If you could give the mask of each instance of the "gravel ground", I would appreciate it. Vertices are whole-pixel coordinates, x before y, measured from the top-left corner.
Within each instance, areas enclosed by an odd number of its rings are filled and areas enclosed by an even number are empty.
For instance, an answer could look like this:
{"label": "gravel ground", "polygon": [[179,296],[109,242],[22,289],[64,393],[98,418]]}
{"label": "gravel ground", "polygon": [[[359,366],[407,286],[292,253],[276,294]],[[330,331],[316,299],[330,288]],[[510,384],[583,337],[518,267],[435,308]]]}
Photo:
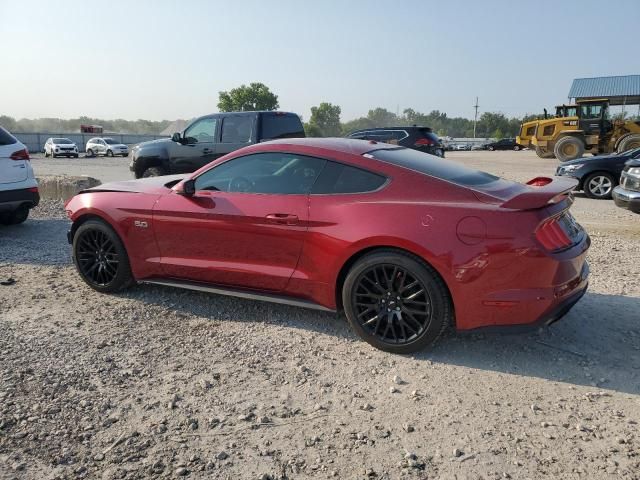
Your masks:
{"label": "gravel ground", "polygon": [[[589,292],[562,321],[532,335],[449,334],[432,349],[413,356],[396,356],[375,350],[352,335],[342,316],[283,306],[153,286],[139,286],[119,295],[102,296],[85,286],[72,268],[65,235],[68,225],[60,202],[44,201],[25,225],[0,229],[0,280],[15,279],[15,284],[0,287],[0,478],[222,478],[226,479],[371,478],[468,479],[529,478],[640,479],[640,218],[611,205],[578,197],[572,210],[591,235],[593,243],[589,255],[592,273]],[[499,152],[476,157],[477,151],[449,157],[522,181],[553,167],[533,160],[530,153]],[[113,179],[121,175],[120,166],[105,167]],[[35,160],[36,173],[46,173],[48,166]]]}

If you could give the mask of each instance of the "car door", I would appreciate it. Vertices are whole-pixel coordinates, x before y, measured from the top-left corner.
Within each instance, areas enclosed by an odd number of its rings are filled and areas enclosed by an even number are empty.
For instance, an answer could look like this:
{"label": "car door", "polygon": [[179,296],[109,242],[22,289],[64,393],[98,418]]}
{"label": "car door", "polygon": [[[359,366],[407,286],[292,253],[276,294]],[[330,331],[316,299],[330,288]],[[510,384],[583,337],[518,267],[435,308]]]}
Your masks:
{"label": "car door", "polygon": [[220,143],[218,145],[217,153],[221,156],[241,148],[255,143],[255,139],[257,124],[257,116],[251,112],[246,114],[236,114],[224,116],[222,120]]}
{"label": "car door", "polygon": [[222,285],[272,291],[279,291],[285,288],[298,262],[308,225],[308,194],[326,161],[321,159],[285,153],[268,152],[238,157],[218,165],[195,178],[195,194],[191,196],[173,193],[161,197],[154,207],[153,225],[161,257],[160,262],[166,276]]}
{"label": "car door", "polygon": [[188,126],[185,130],[182,136],[182,142],[171,142],[169,151],[171,158],[171,167],[172,173],[188,173],[193,172],[217,158],[216,151],[217,140],[219,136],[219,118],[215,117],[205,117],[197,120]]}

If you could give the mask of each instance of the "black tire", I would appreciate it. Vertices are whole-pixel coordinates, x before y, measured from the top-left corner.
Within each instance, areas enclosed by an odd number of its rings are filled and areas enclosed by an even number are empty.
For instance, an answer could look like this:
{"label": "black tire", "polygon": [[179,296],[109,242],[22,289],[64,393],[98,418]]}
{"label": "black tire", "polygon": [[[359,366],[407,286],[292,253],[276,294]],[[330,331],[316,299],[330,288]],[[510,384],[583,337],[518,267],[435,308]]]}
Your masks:
{"label": "black tire", "polygon": [[108,149],[110,150],[107,150],[106,155],[108,157],[113,157],[114,155],[112,151],[113,150]]}
{"label": "black tire", "polygon": [[88,157],[94,157],[94,153],[92,149],[87,149],[86,152],[85,156]]}
{"label": "black tire", "polygon": [[495,149],[495,147],[491,146],[490,146],[486,148],[490,151],[494,151]]}
{"label": "black tire", "polygon": [[150,167],[146,169],[145,169],[142,174],[142,178],[145,178],[158,176],[162,176],[167,174],[165,170],[163,168],[159,167]]}
{"label": "black tire", "polygon": [[557,159],[562,162],[573,160],[581,157],[584,155],[585,147],[584,142],[579,138],[571,136],[567,136],[559,139],[556,143],[554,149],[554,154]]}
{"label": "black tire", "polygon": [[640,134],[631,134],[626,137],[622,140],[618,146],[617,152],[619,153],[635,148],[640,147]]}
{"label": "black tire", "polygon": [[545,159],[554,158],[554,153],[551,151],[547,151],[547,149],[543,147],[535,146],[535,151],[538,157],[541,158]]}
{"label": "black tire", "polygon": [[29,207],[26,205],[22,205],[17,209],[12,212],[0,216],[0,223],[4,225],[17,225],[25,222],[29,215]]}
{"label": "black tire", "polygon": [[608,199],[612,198],[612,192],[616,184],[615,178],[611,174],[604,172],[594,172],[585,178],[583,185],[583,191],[587,197],[595,199]]}
{"label": "black tire", "polygon": [[51,153],[51,157],[55,159],[56,158],[56,154],[52,151]]}
{"label": "black tire", "polygon": [[520,145],[515,145],[513,148],[514,151],[519,151],[521,149]]}
{"label": "black tire", "polygon": [[128,154],[122,154],[122,157],[128,157]]}
{"label": "black tire", "polygon": [[342,299],[347,318],[354,332],[368,343],[377,348],[391,353],[406,354],[418,351],[435,342],[453,321],[453,311],[451,299],[445,284],[435,270],[413,255],[404,252],[392,250],[381,250],[366,255],[357,261],[348,272],[342,290]]}
{"label": "black tire", "polygon": [[72,156],[75,158],[79,158],[79,154],[76,154]]}
{"label": "black tire", "polygon": [[74,263],[78,272],[85,283],[98,292],[105,293],[115,292],[130,287],[134,282],[127,253],[121,240],[115,231],[105,222],[98,220],[89,220],[81,225],[76,231],[73,239],[72,254]]}
{"label": "black tire", "polygon": [[49,156],[49,154],[46,150],[45,148],[44,153],[45,158],[48,158]]}

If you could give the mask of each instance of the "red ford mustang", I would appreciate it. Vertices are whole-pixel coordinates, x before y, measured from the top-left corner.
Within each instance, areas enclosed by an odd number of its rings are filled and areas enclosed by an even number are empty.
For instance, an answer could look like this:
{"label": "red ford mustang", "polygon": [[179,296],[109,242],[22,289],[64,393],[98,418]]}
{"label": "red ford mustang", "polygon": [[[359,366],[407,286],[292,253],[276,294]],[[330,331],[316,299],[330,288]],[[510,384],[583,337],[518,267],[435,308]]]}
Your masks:
{"label": "red ford mustang", "polygon": [[450,324],[459,330],[496,326],[535,326],[548,324],[564,315],[587,290],[588,267],[585,259],[590,239],[569,213],[575,180],[539,177],[523,185],[410,149],[371,141],[340,139],[288,139],[255,145],[236,151],[187,176],[160,177],[111,183],[81,192],[65,205],[73,224],[69,236],[76,268],[86,283],[99,292],[113,292],[138,282],[173,286],[333,311],[343,308],[354,331],[373,346],[396,353],[413,352],[433,342]]}

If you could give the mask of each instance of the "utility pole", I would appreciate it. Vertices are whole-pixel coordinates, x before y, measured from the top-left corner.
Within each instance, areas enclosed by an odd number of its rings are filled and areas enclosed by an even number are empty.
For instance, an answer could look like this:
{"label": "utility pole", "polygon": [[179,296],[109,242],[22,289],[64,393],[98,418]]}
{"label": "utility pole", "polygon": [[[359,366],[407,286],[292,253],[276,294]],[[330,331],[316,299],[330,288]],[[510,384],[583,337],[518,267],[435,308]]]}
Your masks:
{"label": "utility pole", "polygon": [[474,122],[474,134],[473,132],[474,140],[476,137],[476,129],[477,125],[478,109],[479,108],[478,101],[478,97],[476,97],[476,101],[474,107],[475,111]]}

